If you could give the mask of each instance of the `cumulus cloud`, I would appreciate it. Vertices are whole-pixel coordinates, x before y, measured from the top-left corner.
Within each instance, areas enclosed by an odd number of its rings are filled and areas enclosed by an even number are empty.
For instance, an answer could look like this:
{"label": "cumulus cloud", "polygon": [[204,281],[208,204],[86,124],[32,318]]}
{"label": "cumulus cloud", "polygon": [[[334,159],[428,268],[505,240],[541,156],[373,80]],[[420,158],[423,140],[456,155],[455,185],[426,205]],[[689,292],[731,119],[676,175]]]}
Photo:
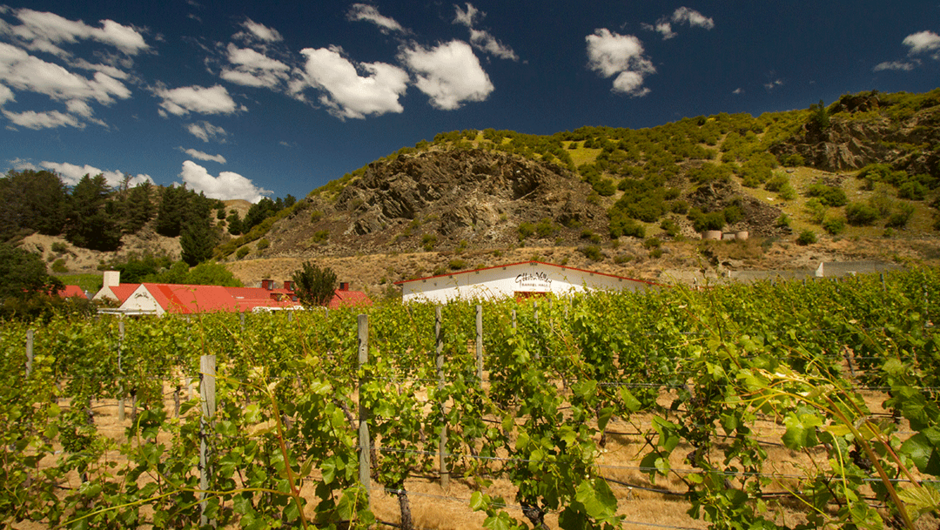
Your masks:
{"label": "cumulus cloud", "polygon": [[[66,185],[74,185],[78,183],[84,175],[95,176],[99,174],[104,176],[109,186],[114,187],[119,185],[124,181],[125,173],[118,171],[104,171],[100,169],[86,164],[82,166],[69,163],[59,163],[47,161],[43,161],[39,165],[45,169],[54,171],[59,174]],[[153,180],[149,175],[143,174],[138,174],[130,179],[129,185],[132,186],[146,182],[153,184]]]}
{"label": "cumulus cloud", "polygon": [[223,143],[227,133],[222,127],[215,126],[207,122],[203,121],[201,122],[187,125],[186,128],[189,133],[206,142],[213,140]]}
{"label": "cumulus cloud", "polygon": [[[301,80],[292,84],[291,90],[294,95],[302,97],[302,91],[308,86],[323,91],[318,101],[326,106],[331,114],[342,119],[350,118],[361,119],[368,115],[381,115],[387,113],[400,113],[404,110],[398,99],[406,92],[408,81],[408,74],[400,68],[384,63],[362,63],[357,65],[343,56],[341,48],[336,47],[316,49],[306,48],[300,51],[307,58]],[[359,76],[360,70],[368,75]]]}
{"label": "cumulus cloud", "polygon": [[[909,53],[911,55],[940,51],[940,35],[930,31],[923,31],[909,35],[903,40],[903,44],[910,48]],[[940,54],[935,54],[933,58],[939,58]]]}
{"label": "cumulus cloud", "polygon": [[698,27],[710,30],[714,28],[714,22],[712,18],[706,17],[697,11],[686,7],[679,7],[673,13],[671,17],[663,17],[659,19],[655,25],[647,24],[641,24],[644,29],[657,32],[663,36],[663,40],[667,40],[676,37],[677,33],[673,29],[673,24],[680,25],[687,25],[691,27]]}
{"label": "cumulus cloud", "polygon": [[50,53],[62,57],[67,57],[71,55],[58,46],[62,44],[72,44],[80,40],[91,40],[114,47],[127,55],[135,55],[150,48],[139,31],[132,27],[123,25],[111,20],[100,20],[100,27],[93,27],[81,21],[73,21],[49,12],[41,12],[24,8],[13,11],[22,24],[17,26],[4,23],[0,28],[3,33],[22,42],[30,49]]}
{"label": "cumulus cloud", "polygon": [[687,24],[691,27],[700,27],[709,30],[714,29],[714,22],[712,18],[706,17],[697,11],[686,7],[679,7],[674,12],[672,16],[672,21],[675,23],[680,23]]}
{"label": "cumulus cloud", "polygon": [[83,101],[94,100],[104,105],[112,104],[114,98],[125,99],[131,96],[131,92],[122,82],[100,71],[95,73],[92,80],[70,72],[61,66],[41,60],[14,46],[0,42],[0,83],[14,90],[31,92],[45,95],[58,101],[79,100]]}
{"label": "cumulus cloud", "polygon": [[477,9],[471,4],[467,2],[466,10],[462,10],[460,6],[454,5],[456,13],[452,23],[463,25],[469,28],[470,32],[470,42],[474,47],[499,58],[518,61],[518,57],[512,49],[498,41],[493,35],[486,31],[475,28],[475,20],[484,18],[485,14]]}
{"label": "cumulus cloud", "polygon": [[652,63],[644,54],[644,49],[641,42],[637,37],[630,35],[620,35],[603,28],[595,30],[595,33],[586,37],[589,67],[606,78],[617,76],[614,81],[612,91],[626,94],[635,97],[645,96],[650,90],[642,85],[646,77],[656,71]]}
{"label": "cumulus cloud", "polygon": [[246,19],[242,24],[244,30],[236,34],[235,37],[244,40],[253,40],[272,43],[282,41],[284,37],[276,30],[255,22],[250,19]]}
{"label": "cumulus cloud", "polygon": [[8,161],[10,165],[13,169],[20,170],[29,170],[38,171],[39,169],[37,166],[28,160],[25,160],[20,158],[16,158]]}
{"label": "cumulus cloud", "polygon": [[400,59],[416,76],[416,87],[429,96],[434,107],[444,110],[452,110],[460,108],[465,101],[484,101],[494,89],[487,74],[482,68],[470,45],[458,39],[429,49],[417,45],[400,51]]}
{"label": "cumulus cloud", "polygon": [[211,87],[191,86],[172,89],[160,88],[155,90],[156,95],[164,100],[160,103],[161,113],[167,112],[179,116],[183,116],[190,113],[209,114],[231,114],[241,111],[248,110],[244,106],[236,104],[229,94],[226,88],[220,85]]}
{"label": "cumulus cloud", "polygon": [[69,126],[81,129],[86,126],[79,119],[72,115],[56,111],[37,112],[33,111],[26,111],[17,113],[5,110],[3,110],[3,115],[15,125],[35,130],[49,128],[56,128],[64,126]]}
{"label": "cumulus cloud", "polygon": [[227,48],[227,58],[231,66],[223,69],[220,75],[225,80],[245,86],[275,88],[288,79],[290,67],[282,62],[271,58],[251,48],[240,48],[230,43]]}
{"label": "cumulus cloud", "polygon": [[1,84],[0,85],[0,107],[4,104],[9,101],[14,101],[15,99],[14,93],[7,87]]}
{"label": "cumulus cloud", "polygon": [[884,62],[880,63],[873,68],[873,72],[886,71],[912,71],[917,65],[913,62],[891,61],[889,62]]}
{"label": "cumulus cloud", "polygon": [[209,198],[226,200],[241,199],[256,203],[272,192],[261,188],[254,185],[251,180],[233,172],[222,171],[218,177],[211,176],[205,168],[187,159],[182,166],[182,170],[179,175],[183,182],[191,189],[197,192],[203,192]]}
{"label": "cumulus cloud", "polygon": [[183,147],[179,147],[180,150],[191,157],[199,160],[216,162],[220,164],[224,164],[227,162],[225,158],[221,154],[213,155],[194,149],[184,149]]}
{"label": "cumulus cloud", "polygon": [[381,15],[376,7],[367,4],[357,3],[352,5],[347,13],[347,19],[353,21],[366,21],[374,24],[379,27],[383,33],[396,32],[407,32],[397,21],[389,17]]}

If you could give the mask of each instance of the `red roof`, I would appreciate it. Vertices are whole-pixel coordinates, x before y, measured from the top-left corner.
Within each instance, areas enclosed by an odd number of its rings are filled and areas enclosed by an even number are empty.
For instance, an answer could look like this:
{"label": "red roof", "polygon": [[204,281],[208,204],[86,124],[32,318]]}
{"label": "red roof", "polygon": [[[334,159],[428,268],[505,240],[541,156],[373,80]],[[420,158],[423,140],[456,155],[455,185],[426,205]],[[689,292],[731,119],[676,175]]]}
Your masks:
{"label": "red roof", "polygon": [[331,309],[335,309],[343,307],[366,306],[371,306],[373,301],[363,292],[357,291],[341,290],[337,289],[334,293],[334,295],[328,306]]}
{"label": "red roof", "polygon": [[108,287],[111,291],[117,298],[119,303],[124,303],[130,296],[141,284],[137,283],[132,284],[122,284]]}
{"label": "red roof", "polygon": [[67,285],[62,289],[56,292],[57,295],[62,298],[78,297],[83,299],[87,299],[87,297],[83,290],[79,286],[73,285]]}
{"label": "red roof", "polygon": [[173,313],[185,314],[205,312],[227,311],[234,312],[249,311],[255,307],[292,307],[297,304],[289,301],[280,302],[272,298],[272,291],[259,288],[236,288],[217,286],[169,284],[148,284],[143,284],[164,310]]}
{"label": "red roof", "polygon": [[426,277],[394,282],[395,285],[401,285],[407,283],[435,278],[448,277],[480,271],[511,267],[519,265],[538,264],[551,267],[559,268],[563,270],[569,270],[587,273],[591,274],[653,285],[659,285],[654,282],[625,277],[594,271],[544,262],[538,261],[526,261],[508,264],[448,273]]}

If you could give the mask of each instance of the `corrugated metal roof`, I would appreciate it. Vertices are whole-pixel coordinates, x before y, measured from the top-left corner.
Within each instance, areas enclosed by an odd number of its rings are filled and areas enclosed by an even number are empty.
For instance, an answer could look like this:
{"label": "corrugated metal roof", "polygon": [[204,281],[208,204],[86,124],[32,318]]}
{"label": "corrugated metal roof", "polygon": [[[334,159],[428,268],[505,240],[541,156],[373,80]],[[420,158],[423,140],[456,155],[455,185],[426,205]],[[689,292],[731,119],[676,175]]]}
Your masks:
{"label": "corrugated metal roof", "polygon": [[434,278],[449,277],[481,271],[535,264],[558,268],[564,270],[569,270],[630,281],[652,285],[658,285],[657,283],[645,280],[642,280],[594,271],[544,262],[538,261],[525,261],[508,264],[461,271],[408,280],[403,280],[393,283],[396,285],[401,285],[407,283],[428,280]]}

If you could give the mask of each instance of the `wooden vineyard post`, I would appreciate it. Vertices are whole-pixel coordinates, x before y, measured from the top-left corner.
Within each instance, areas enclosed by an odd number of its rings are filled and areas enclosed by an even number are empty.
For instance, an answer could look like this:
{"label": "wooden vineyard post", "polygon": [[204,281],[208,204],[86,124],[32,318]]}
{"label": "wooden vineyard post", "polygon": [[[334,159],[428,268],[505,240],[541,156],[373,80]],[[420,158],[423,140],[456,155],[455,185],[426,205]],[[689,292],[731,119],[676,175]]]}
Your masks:
{"label": "wooden vineyard post", "polygon": [[[360,377],[358,382],[359,402],[359,480],[365,490],[368,497],[371,492],[371,461],[370,457],[371,447],[369,431],[367,422],[369,413],[364,404],[363,395],[364,379]],[[358,317],[358,365],[360,369],[368,363],[368,316],[361,313]]]}
{"label": "wooden vineyard post", "polygon": [[125,393],[122,369],[122,361],[123,343],[125,332],[124,321],[120,319],[119,324],[118,366],[118,375],[119,379],[118,392],[119,397],[118,404],[118,420],[123,423],[125,420]]}
{"label": "wooden vineyard post", "polygon": [[483,320],[482,322],[483,310],[482,305],[476,305],[476,357],[477,377],[480,384],[482,387],[483,379]]}
{"label": "wooden vineyard post", "polygon": [[885,277],[884,273],[880,273],[880,278],[884,292],[887,292],[886,282],[885,281]]}
{"label": "wooden vineyard post", "polygon": [[208,444],[209,429],[216,410],[215,391],[216,355],[205,355],[200,357],[200,396],[202,404],[202,417],[200,423],[200,454],[199,459],[200,481],[200,526],[210,525],[215,527],[215,520],[210,521],[205,513],[208,507],[207,499],[211,470],[208,464],[209,457]]}
{"label": "wooden vineyard post", "polygon": [[[534,320],[535,328],[538,329],[539,327],[539,320],[538,303],[534,301],[533,306]],[[536,340],[536,346],[534,349],[534,358],[536,361],[540,360],[540,346]]]}
{"label": "wooden vineyard post", "polygon": [[[448,436],[448,430],[444,403],[440,403],[440,411],[442,422],[439,444],[439,456],[441,483],[442,489],[447,490],[449,487],[449,473],[447,463],[447,459],[446,448]],[[444,363],[442,324],[442,310],[439,305],[435,309],[436,364],[438,379],[438,389],[442,390],[445,384],[443,367]]]}
{"label": "wooden vineyard post", "polygon": [[32,371],[34,358],[33,348],[34,342],[34,330],[28,329],[26,333],[26,365],[25,367],[27,380],[30,376]]}
{"label": "wooden vineyard post", "polygon": [[512,320],[512,329],[515,330],[517,326],[516,321],[517,313],[515,309],[514,308],[511,312]]}

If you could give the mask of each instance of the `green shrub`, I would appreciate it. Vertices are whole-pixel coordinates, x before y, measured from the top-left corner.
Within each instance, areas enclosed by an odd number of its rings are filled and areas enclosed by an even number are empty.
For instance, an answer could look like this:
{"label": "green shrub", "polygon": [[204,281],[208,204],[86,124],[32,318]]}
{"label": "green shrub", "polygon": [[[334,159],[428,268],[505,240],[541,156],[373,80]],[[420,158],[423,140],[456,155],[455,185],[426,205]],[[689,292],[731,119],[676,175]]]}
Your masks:
{"label": "green shrub", "polygon": [[847,222],[854,226],[865,226],[872,225],[879,217],[878,212],[875,208],[861,203],[850,203],[846,208],[845,213]]}
{"label": "green shrub", "polygon": [[774,225],[779,228],[787,228],[791,226],[792,221],[786,213],[782,213]]}
{"label": "green shrub", "polygon": [[658,248],[662,246],[662,241],[655,237],[651,237],[644,241],[643,246],[648,249]]}
{"label": "green shrub", "polygon": [[894,213],[891,214],[886,223],[886,227],[897,228],[902,228],[906,226],[913,215],[915,210],[913,206],[905,203],[901,203],[897,207]]}
{"label": "green shrub", "polygon": [[314,210],[311,214],[311,223],[315,223],[321,220],[324,214],[321,210]]}
{"label": "green shrub", "polygon": [[67,267],[64,259],[56,259],[53,263],[51,268],[53,272],[58,273],[63,273],[68,272],[69,269]]}
{"label": "green shrub", "polygon": [[551,219],[547,218],[542,218],[535,226],[535,231],[539,238],[543,239],[548,237],[552,235],[557,229]]}
{"label": "green shrub", "polygon": [[764,189],[768,191],[777,192],[782,188],[789,185],[789,177],[784,174],[777,174],[770,178],[764,185]]}
{"label": "green shrub", "polygon": [[595,245],[590,245],[588,246],[583,246],[578,248],[579,253],[580,252],[589,259],[593,261],[602,261],[605,257],[599,246]]}
{"label": "green shrub", "polygon": [[448,265],[451,270],[458,270],[462,269],[466,267],[466,262],[461,259],[455,259],[450,261]]}
{"label": "green shrub", "polygon": [[236,255],[237,259],[242,259],[250,253],[250,249],[247,245],[241,247],[237,250]]}
{"label": "green shrub", "polygon": [[807,196],[816,198],[824,205],[832,207],[840,207],[845,205],[848,201],[845,191],[838,187],[829,186],[821,183],[817,183],[810,186],[807,190],[806,194]]}
{"label": "green shrub", "polygon": [[53,242],[51,246],[52,251],[57,254],[62,254],[68,251],[68,248],[66,244],[62,242]]}
{"label": "green shrub", "polygon": [[837,235],[843,232],[845,228],[845,219],[841,217],[829,217],[831,218],[826,218],[822,224],[823,228],[831,235]]}
{"label": "green shrub", "polygon": [[329,230],[320,230],[315,232],[312,238],[312,242],[316,244],[326,242],[329,238]]}
{"label": "green shrub", "polygon": [[917,181],[909,181],[901,185],[898,189],[898,197],[902,199],[915,200],[919,201],[925,198],[927,191],[927,187]]}
{"label": "green shrub", "polygon": [[691,221],[696,232],[703,232],[713,230],[721,230],[724,226],[726,221],[724,211],[705,213],[697,208],[693,208],[688,215],[688,219]]}
{"label": "green shrub", "polygon": [[815,232],[808,230],[802,230],[796,242],[800,245],[809,245],[817,242],[817,238]]}
{"label": "green shrub", "polygon": [[805,160],[803,156],[799,154],[794,153],[789,155],[784,156],[781,160],[782,164],[787,167],[797,167],[805,165]]}
{"label": "green shrub", "polygon": [[426,251],[430,252],[436,247],[437,243],[437,236],[434,234],[426,234],[428,233],[422,235],[422,248]]}
{"label": "green shrub", "polygon": [[519,240],[521,241],[529,237],[535,233],[535,225],[531,223],[527,222],[523,222],[518,225],[517,229]]}
{"label": "green shrub", "polygon": [[612,208],[609,214],[611,219],[609,229],[611,238],[617,238],[624,236],[636,237],[641,239],[645,237],[645,227],[634,220],[628,217],[622,212]]}
{"label": "green shrub", "polygon": [[625,254],[619,254],[621,255],[617,255],[614,259],[615,264],[623,264],[628,262],[632,260],[634,256]]}
{"label": "green shrub", "polygon": [[649,254],[650,258],[655,259],[660,258],[663,254],[664,252],[662,248],[655,248],[651,250]]}
{"label": "green shrub", "polygon": [[664,230],[669,237],[675,237],[680,234],[680,228],[676,222],[672,219],[664,219],[660,224],[660,228]]}
{"label": "green shrub", "polygon": [[818,198],[813,198],[805,203],[804,208],[809,217],[811,222],[815,224],[820,224],[824,221],[826,213],[828,212],[828,207],[823,204]]}
{"label": "green shrub", "polygon": [[267,239],[263,238],[264,239],[259,240],[257,244],[256,245],[256,250],[261,251],[270,247],[270,243]]}

